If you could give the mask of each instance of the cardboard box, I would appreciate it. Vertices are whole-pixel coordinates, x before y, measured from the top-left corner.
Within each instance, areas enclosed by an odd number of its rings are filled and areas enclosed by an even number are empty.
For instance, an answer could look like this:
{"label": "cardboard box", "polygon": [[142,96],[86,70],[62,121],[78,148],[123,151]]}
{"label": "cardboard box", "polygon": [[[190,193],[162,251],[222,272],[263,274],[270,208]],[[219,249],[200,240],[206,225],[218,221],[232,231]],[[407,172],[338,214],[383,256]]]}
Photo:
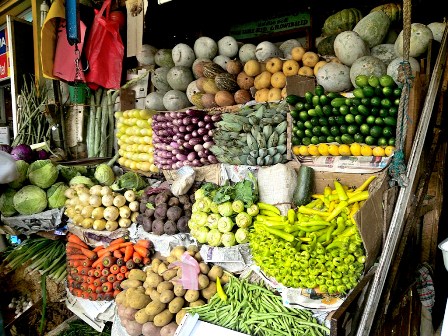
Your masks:
{"label": "cardboard box", "polygon": [[[315,171],[314,190],[315,193],[323,193],[325,186],[329,186],[333,188],[333,183],[336,179],[344,185],[359,187],[369,176],[375,175],[376,177],[371,183],[368,190],[370,195],[361,208],[354,216],[366,251],[366,257],[365,272],[367,272],[373,265],[380,252],[382,246],[384,223],[384,218],[389,216],[384,210],[393,211],[393,207],[388,206],[388,204],[383,204],[383,195],[389,188],[389,177],[387,169],[376,173],[368,174],[336,173]],[[291,160],[288,164],[298,171],[300,164]]]}

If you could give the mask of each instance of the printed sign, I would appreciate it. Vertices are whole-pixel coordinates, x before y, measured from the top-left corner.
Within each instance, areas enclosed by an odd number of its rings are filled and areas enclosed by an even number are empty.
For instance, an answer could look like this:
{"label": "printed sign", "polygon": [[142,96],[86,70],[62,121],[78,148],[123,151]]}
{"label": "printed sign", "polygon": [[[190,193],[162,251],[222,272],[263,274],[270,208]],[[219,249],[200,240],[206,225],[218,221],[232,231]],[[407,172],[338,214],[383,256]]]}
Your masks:
{"label": "printed sign", "polygon": [[4,30],[0,30],[0,79],[8,78],[9,76],[9,69],[8,54],[8,50],[7,43],[8,45],[7,33],[6,29],[2,29]]}
{"label": "printed sign", "polygon": [[269,34],[291,30],[293,30],[310,27],[311,23],[310,13],[306,12],[291,15],[253,22],[251,22],[233,26],[230,30],[230,35],[237,39],[246,39]]}

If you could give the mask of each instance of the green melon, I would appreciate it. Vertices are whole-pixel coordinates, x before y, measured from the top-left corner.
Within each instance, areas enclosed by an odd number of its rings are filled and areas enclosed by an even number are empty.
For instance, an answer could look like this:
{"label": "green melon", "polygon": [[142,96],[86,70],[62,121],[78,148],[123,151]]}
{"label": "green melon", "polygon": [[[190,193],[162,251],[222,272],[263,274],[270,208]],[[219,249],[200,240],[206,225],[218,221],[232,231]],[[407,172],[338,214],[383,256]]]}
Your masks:
{"label": "green melon", "polygon": [[334,34],[329,36],[325,37],[318,43],[317,48],[319,54],[324,56],[326,55],[331,56],[335,56],[334,46],[334,42],[336,38],[337,34]]}
{"label": "green melon", "polygon": [[367,42],[369,49],[381,43],[384,39],[388,32],[390,24],[390,20],[388,16],[382,11],[375,11],[370,13],[361,19],[352,30],[359,34],[363,40]]}
{"label": "green melon", "polygon": [[170,69],[171,68],[165,67],[159,67],[154,70],[151,74],[151,82],[157,90],[168,91],[172,89],[167,80],[167,75]]}
{"label": "green melon", "polygon": [[362,18],[362,13],[356,8],[348,8],[340,11],[328,17],[325,21],[322,29],[322,33],[326,36],[343,32],[348,30],[352,30],[355,26]]}
{"label": "green melon", "polygon": [[154,59],[156,64],[160,67],[166,67],[170,68],[174,66],[175,65],[172,56],[172,49],[159,49],[155,54]]}

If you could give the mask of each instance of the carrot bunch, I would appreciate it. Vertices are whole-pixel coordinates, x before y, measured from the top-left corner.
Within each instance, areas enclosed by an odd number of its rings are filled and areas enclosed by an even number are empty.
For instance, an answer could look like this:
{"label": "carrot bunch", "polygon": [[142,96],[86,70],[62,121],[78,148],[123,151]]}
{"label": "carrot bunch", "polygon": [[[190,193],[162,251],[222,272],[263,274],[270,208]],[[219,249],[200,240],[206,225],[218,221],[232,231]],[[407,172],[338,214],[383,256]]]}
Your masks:
{"label": "carrot bunch", "polygon": [[128,241],[123,237],[118,238],[112,241],[107,246],[101,245],[91,249],[87,244],[74,234],[70,233],[67,237],[66,251],[68,264],[67,271],[68,288],[73,295],[91,300],[113,300],[116,295],[121,291],[120,285],[122,281],[128,278],[129,271],[134,268],[140,268],[151,263],[151,257],[153,253],[153,246],[151,241],[145,240],[139,240],[135,243]]}

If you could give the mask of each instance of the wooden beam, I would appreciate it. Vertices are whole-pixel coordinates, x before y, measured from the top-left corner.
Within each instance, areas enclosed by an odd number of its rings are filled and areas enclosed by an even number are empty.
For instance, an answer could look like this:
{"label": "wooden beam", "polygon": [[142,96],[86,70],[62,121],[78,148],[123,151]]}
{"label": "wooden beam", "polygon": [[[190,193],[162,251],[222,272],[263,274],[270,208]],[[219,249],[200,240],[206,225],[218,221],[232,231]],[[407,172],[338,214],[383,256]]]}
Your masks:
{"label": "wooden beam", "polygon": [[40,52],[41,40],[41,31],[40,8],[42,0],[31,0],[32,13],[33,25],[33,37],[34,59],[35,77],[36,83],[40,83],[42,78],[42,72]]}

